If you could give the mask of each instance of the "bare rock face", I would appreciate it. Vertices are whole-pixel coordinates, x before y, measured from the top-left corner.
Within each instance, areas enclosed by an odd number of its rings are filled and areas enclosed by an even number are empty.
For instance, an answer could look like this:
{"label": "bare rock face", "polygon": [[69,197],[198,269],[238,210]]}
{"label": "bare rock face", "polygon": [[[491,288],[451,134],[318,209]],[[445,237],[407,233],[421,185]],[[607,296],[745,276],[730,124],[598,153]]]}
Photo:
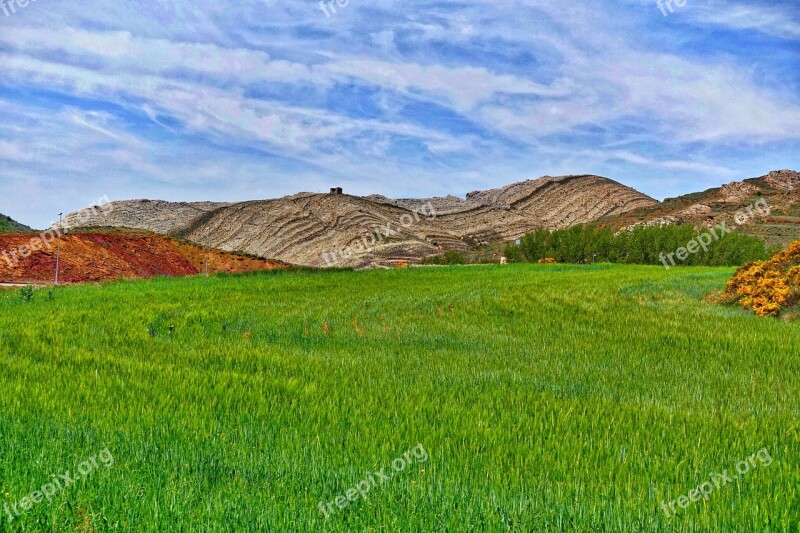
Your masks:
{"label": "bare rock face", "polygon": [[137,229],[144,229],[157,233],[168,234],[183,227],[193,219],[202,214],[230,204],[209,202],[179,203],[154,200],[131,200],[129,201],[118,201],[92,207],[68,214],[59,227],[63,228],[118,227]]}
{"label": "bare rock face", "polygon": [[790,170],[772,171],[766,176],[762,178],[765,183],[771,187],[779,190],[788,191],[794,191],[800,189],[800,173]]}
{"label": "bare rock face", "polygon": [[427,204],[434,205],[439,219],[471,243],[512,240],[538,228],[557,229],[577,224],[593,222],[601,218],[657,204],[655,200],[615,181],[596,176],[566,176],[556,178],[548,177],[516,183],[500,188],[468,193],[465,200],[454,196],[420,199],[391,200],[384,198],[384,202],[411,209]]}
{"label": "bare rock face", "polygon": [[441,215],[464,212],[480,206],[480,204],[451,195],[444,197],[437,197],[417,199],[393,199],[380,195],[371,195],[364,198],[377,203],[392,205],[411,210],[417,209],[429,204],[432,205],[436,212]]}
{"label": "bare rock face", "polygon": [[711,214],[713,210],[710,206],[703,204],[695,204],[678,213],[678,218],[688,218],[702,216],[706,216]]}
{"label": "bare rock face", "polygon": [[760,188],[753,184],[748,182],[732,182],[721,187],[719,194],[721,201],[729,203],[738,203],[749,198],[760,190]]}
{"label": "bare rock face", "polygon": [[542,225],[549,229],[568,227],[576,224],[592,222],[601,218],[656,204],[655,200],[631,188],[609,179],[597,176],[583,175],[584,176],[548,177],[517,183],[498,189],[475,193],[470,199],[486,205],[492,205],[520,213],[527,219],[537,219],[542,221]]}
{"label": "bare rock face", "polygon": [[424,257],[481,243],[513,240],[539,228],[561,228],[657,204],[655,200],[617,182],[597,176],[568,176],[525,181],[497,189],[471,193],[465,200],[454,196],[418,199],[392,199],[377,195],[360,197],[338,194],[301,193],[280,199],[229,204],[201,203],[176,203],[140,200],[113,203],[68,215],[64,225],[125,227],[179,235],[195,242],[228,251],[239,251],[300,265],[353,267],[390,266],[399,262],[415,262]]}
{"label": "bare rock face", "polygon": [[[740,232],[760,237],[770,246],[781,246],[800,238],[800,217],[796,208],[800,203],[800,173],[790,170],[772,171],[765,176],[733,182],[721,187],[666,200],[651,206],[623,213],[603,220],[601,224],[612,229],[628,229],[669,224],[691,224],[698,228],[711,226],[724,222],[731,224]],[[742,225],[736,222],[737,218],[748,221]],[[767,215],[762,212],[765,206],[769,209]],[[756,216],[751,216],[757,205]]]}
{"label": "bare rock face", "polygon": [[221,249],[243,251],[264,257],[288,257],[291,263],[312,266],[348,266],[363,267],[395,261],[414,259],[438,253],[440,248],[453,249],[466,247],[458,237],[436,225],[433,215],[426,212],[418,213],[391,205],[376,204],[363,198],[341,195],[308,194],[275,200],[248,202],[232,205],[201,216],[178,233],[185,238],[205,244],[217,243]]}

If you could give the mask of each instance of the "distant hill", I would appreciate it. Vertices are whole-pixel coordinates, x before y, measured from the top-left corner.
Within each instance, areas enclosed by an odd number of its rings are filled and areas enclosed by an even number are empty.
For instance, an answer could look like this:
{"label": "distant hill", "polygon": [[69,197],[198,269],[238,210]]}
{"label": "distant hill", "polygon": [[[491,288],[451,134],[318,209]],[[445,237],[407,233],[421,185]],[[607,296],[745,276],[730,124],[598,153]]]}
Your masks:
{"label": "distant hill", "polygon": [[17,222],[7,216],[0,214],[0,233],[19,232],[23,232],[32,231],[31,228]]}
{"label": "distant hill", "polygon": [[[792,170],[780,170],[755,178],[732,182],[721,187],[666,200],[662,202],[606,217],[598,221],[599,225],[618,229],[640,225],[679,224],[689,223],[697,226],[714,225],[724,221],[741,232],[761,237],[770,245],[783,245],[800,238],[800,173]],[[746,209],[760,201],[770,206],[770,215],[741,225],[736,224],[734,218],[738,211]]]}
{"label": "distant hill", "polygon": [[583,175],[538,178],[495,189],[470,193],[465,199],[454,197],[396,200],[377,195],[362,197],[339,194],[302,193],[278,199],[227,204],[199,203],[190,204],[143,200],[120,201],[70,214],[63,222],[68,227],[127,227],[177,235],[201,244],[227,250],[239,250],[259,256],[307,266],[389,266],[401,262],[418,262],[421,258],[450,250],[466,249],[477,244],[515,239],[540,227],[557,228],[595,221],[603,217],[658,204],[652,198],[612,180],[598,176]]}
{"label": "distant hill", "polygon": [[[81,232],[64,235],[61,241],[61,257],[60,280],[66,283],[93,281],[123,278],[148,278],[156,276],[184,276],[205,273],[207,260],[209,273],[226,272],[232,273],[287,268],[288,264],[211,249],[206,249],[178,239],[161,235],[138,232],[105,231],[101,232]],[[56,245],[50,247],[34,244],[40,249],[25,257],[19,252],[32,244],[31,235],[1,234],[0,242],[0,283],[33,283],[54,281]]]}
{"label": "distant hill", "polygon": [[[800,237],[800,172],[785,170],[660,202],[608,178],[590,175],[547,177],[525,181],[495,189],[472,192],[464,198],[453,196],[430,198],[393,199],[378,195],[362,197],[340,194],[301,193],[279,199],[231,203],[176,203],[152,200],[119,201],[67,215],[64,226],[129,228],[179,236],[193,242],[227,251],[239,250],[254,255],[300,265],[320,267],[329,266],[374,267],[418,262],[423,258],[449,251],[475,249],[477,245],[505,243],[540,228],[557,229],[584,223],[619,229],[640,225],[674,224],[715,225],[723,221],[743,232],[762,237],[769,245],[781,245]],[[734,215],[761,200],[770,206],[771,214],[739,226],[734,222]]]}

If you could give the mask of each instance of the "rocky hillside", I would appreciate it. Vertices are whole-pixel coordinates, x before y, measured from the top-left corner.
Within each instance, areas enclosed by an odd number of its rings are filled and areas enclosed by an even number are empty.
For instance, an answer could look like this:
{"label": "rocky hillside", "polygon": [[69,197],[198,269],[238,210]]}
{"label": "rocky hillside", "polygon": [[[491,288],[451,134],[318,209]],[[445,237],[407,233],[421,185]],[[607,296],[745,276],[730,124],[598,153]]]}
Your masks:
{"label": "rocky hillside", "polygon": [[77,212],[68,214],[63,221],[63,227],[68,228],[101,227],[118,227],[142,229],[163,234],[169,234],[184,227],[192,220],[200,215],[228,205],[224,203],[202,202],[188,203],[182,202],[178,203],[155,200],[131,200],[133,201],[114,202],[91,207]]}
{"label": "rocky hillside", "polygon": [[[123,278],[147,278],[157,276],[180,276],[193,275],[205,272],[207,260],[209,273],[225,272],[236,273],[289,267],[282,263],[205,248],[162,235],[113,231],[109,232],[81,232],[64,235],[61,242],[60,281],[67,283],[93,281]],[[0,234],[0,283],[48,283],[54,281],[56,246],[52,241],[48,246],[36,234]]]}
{"label": "rocky hillside", "polygon": [[0,214],[0,233],[17,232],[31,231],[31,229],[15,221],[9,217],[4,215]]}
{"label": "rocky hillside", "polygon": [[374,201],[414,209],[427,204],[433,204],[441,223],[455,230],[462,240],[466,240],[469,244],[513,240],[536,228],[558,229],[581,223],[593,222],[605,216],[619,215],[633,209],[651,206],[657,204],[655,200],[617,182],[597,176],[546,177],[517,183],[500,188],[469,193],[465,201],[453,196],[438,198],[393,200],[378,196],[367,197]]}
{"label": "rocky hillside", "polygon": [[[756,178],[733,182],[704,192],[687,195],[601,219],[599,224],[617,229],[642,225],[677,224],[688,223],[696,225],[715,225],[723,221],[743,232],[761,237],[770,245],[782,245],[800,238],[800,173],[790,170],[781,170]],[[765,203],[769,206],[769,216],[759,216],[740,225],[735,222],[736,212],[747,212],[748,207]]]}
{"label": "rocky hillside", "polygon": [[65,221],[66,226],[102,226],[134,228],[178,235],[192,241],[230,251],[239,251],[307,266],[352,266],[359,267],[391,265],[481,243],[515,239],[539,227],[557,228],[596,220],[655,205],[656,201],[630,188],[608,179],[595,176],[565,176],[525,181],[497,189],[471,193],[464,199],[454,197],[395,200],[380,196],[358,197],[346,195],[302,193],[280,199],[229,204],[174,204],[144,200],[117,202],[71,214]]}

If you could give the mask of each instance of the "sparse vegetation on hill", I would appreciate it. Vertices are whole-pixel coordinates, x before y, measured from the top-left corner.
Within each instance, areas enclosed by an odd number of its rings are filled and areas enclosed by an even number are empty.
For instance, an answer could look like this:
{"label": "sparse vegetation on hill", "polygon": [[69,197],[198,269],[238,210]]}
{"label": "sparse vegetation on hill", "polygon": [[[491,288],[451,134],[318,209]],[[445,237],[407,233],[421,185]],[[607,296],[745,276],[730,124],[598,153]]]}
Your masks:
{"label": "sparse vegetation on hill", "polygon": [[737,302],[746,309],[750,309],[760,316],[777,316],[796,305],[800,300],[800,241],[794,241],[787,249],[777,253],[767,261],[759,261],[751,263],[741,268],[730,281],[727,285],[726,294],[728,300]]}
{"label": "sparse vegetation on hill", "polygon": [[31,228],[17,222],[5,215],[0,214],[0,233],[19,232],[26,232],[31,231]]}
{"label": "sparse vegetation on hill", "polygon": [[769,246],[784,246],[800,237],[800,173],[792,170],[772,171],[761,177],[732,182],[717,188],[667,199],[663,202],[631,210],[604,218],[599,221],[600,225],[616,230],[634,225],[643,225],[663,223],[700,225],[715,224],[722,220],[731,220],[736,212],[757,202],[765,202],[771,213],[741,227],[741,232],[762,238]]}

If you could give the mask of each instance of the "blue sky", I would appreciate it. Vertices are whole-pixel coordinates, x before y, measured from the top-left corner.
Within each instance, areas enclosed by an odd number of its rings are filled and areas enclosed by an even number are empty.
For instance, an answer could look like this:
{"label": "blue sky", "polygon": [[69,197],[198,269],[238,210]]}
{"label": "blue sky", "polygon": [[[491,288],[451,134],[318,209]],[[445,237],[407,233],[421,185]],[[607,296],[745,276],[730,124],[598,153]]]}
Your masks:
{"label": "blue sky", "polygon": [[0,212],[36,227],[46,227],[57,213],[92,205],[99,197],[229,201],[271,198],[302,191],[325,191],[335,184],[354,194],[380,193],[398,197],[458,194],[545,175],[591,173],[611,177],[660,199],[800,165],[800,10],[796,0],[767,1],[690,0],[664,15],[655,0],[351,1],[326,15],[317,0],[94,2],[40,0],[0,14]]}

